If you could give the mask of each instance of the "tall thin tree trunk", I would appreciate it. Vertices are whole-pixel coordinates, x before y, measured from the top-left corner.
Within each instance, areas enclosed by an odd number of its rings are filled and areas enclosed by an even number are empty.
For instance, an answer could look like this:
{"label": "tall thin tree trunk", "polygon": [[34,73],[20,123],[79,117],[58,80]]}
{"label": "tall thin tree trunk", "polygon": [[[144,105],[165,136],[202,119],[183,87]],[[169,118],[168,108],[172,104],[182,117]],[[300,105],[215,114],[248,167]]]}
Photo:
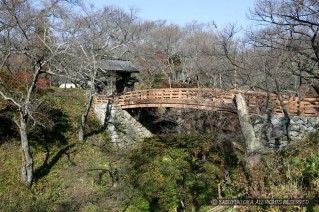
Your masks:
{"label": "tall thin tree trunk", "polygon": [[24,114],[22,113],[24,112],[20,112],[20,114],[21,118],[19,127],[20,131],[21,140],[22,152],[22,158],[21,177],[21,182],[27,185],[27,186],[31,186],[33,179],[33,159],[31,154],[30,151],[28,136],[28,132],[27,125],[28,115]]}
{"label": "tall thin tree trunk", "polygon": [[288,113],[288,111],[284,103],[282,96],[280,92],[280,86],[278,80],[274,79],[276,86],[276,92],[275,92],[278,98],[284,114],[284,122],[285,120],[284,127],[285,125],[284,133],[286,136],[289,144],[291,142],[290,131],[290,117]]}
{"label": "tall thin tree trunk", "polygon": [[237,111],[242,131],[243,134],[245,139],[246,149],[247,159],[247,163],[251,166],[253,166],[259,162],[261,157],[261,153],[263,149],[263,146],[259,139],[257,138],[256,137],[249,115],[245,100],[244,99],[241,94],[236,94],[236,101]]}
{"label": "tall thin tree trunk", "polygon": [[299,82],[297,94],[298,98],[298,105],[297,114],[298,116],[302,114],[300,114],[301,112],[301,107],[300,109],[301,101],[301,90],[302,78],[300,74],[299,76]]}
{"label": "tall thin tree trunk", "polygon": [[98,70],[97,70],[95,58],[94,59],[94,65],[92,74],[90,83],[90,87],[88,95],[88,100],[84,111],[81,117],[81,120],[79,132],[79,141],[82,142],[84,141],[84,135],[86,122],[89,114],[90,109],[92,105],[93,100],[95,92],[95,81],[97,73]]}
{"label": "tall thin tree trunk", "polygon": [[292,142],[291,141],[290,132],[290,117],[288,113],[288,111],[283,101],[282,95],[278,93],[277,94],[278,98],[284,114],[284,125],[285,129],[284,130],[284,134],[286,135],[288,143]]}
{"label": "tall thin tree trunk", "polygon": [[88,117],[91,106],[93,101],[93,97],[92,90],[90,90],[89,93],[88,101],[85,108],[84,112],[81,117],[81,120],[79,132],[79,141],[82,142],[84,141],[84,134],[86,122]]}

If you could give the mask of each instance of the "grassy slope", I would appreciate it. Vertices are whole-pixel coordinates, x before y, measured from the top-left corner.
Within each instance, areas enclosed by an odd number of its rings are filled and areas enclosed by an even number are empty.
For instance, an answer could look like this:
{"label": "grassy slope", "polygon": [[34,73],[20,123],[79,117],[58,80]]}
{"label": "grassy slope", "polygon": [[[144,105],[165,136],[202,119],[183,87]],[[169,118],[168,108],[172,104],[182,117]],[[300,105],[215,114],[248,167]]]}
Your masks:
{"label": "grassy slope", "polygon": [[49,92],[46,98],[56,111],[59,117],[56,130],[47,133],[41,134],[35,132],[31,135],[32,151],[35,163],[35,183],[31,189],[26,188],[19,183],[20,176],[21,150],[18,140],[9,141],[0,146],[0,211],[27,210],[52,210],[57,211],[77,209],[88,205],[96,193],[100,190],[100,186],[95,184],[94,179],[91,174],[87,170],[105,165],[104,157],[98,149],[99,146],[103,146],[107,136],[105,133],[97,133],[101,127],[91,114],[88,121],[87,131],[92,133],[84,144],[77,143],[78,133],[78,122],[80,115],[85,103],[85,91],[74,89],[65,90],[61,89],[55,89],[54,92]]}

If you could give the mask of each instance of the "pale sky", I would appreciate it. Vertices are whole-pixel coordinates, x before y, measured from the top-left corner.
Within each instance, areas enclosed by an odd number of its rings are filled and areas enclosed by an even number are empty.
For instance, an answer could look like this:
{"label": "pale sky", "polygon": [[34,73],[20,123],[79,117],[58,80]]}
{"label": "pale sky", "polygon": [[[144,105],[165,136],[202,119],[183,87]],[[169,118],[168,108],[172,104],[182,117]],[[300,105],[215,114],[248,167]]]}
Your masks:
{"label": "pale sky", "polygon": [[248,23],[246,16],[248,12],[248,8],[252,8],[255,0],[82,0],[87,3],[93,3],[99,8],[106,5],[116,6],[128,11],[130,7],[134,6],[134,8],[139,9],[138,16],[144,20],[167,20],[167,24],[174,23],[183,26],[187,23],[189,23],[195,20],[199,22],[209,22],[214,21],[218,28],[222,28],[229,23],[236,23],[245,27]]}

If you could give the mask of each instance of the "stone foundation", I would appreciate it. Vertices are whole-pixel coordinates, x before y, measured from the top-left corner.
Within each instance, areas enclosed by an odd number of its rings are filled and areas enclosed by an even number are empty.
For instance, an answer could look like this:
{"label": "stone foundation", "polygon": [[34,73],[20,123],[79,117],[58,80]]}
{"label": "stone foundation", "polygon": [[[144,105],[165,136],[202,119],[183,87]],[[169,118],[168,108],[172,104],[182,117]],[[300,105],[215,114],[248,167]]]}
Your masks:
{"label": "stone foundation", "polygon": [[[258,138],[262,139],[265,145],[271,148],[277,149],[287,145],[287,130],[285,124],[285,120],[284,115],[273,115],[269,118],[266,114],[265,117],[257,119],[254,125],[254,129]],[[308,134],[316,132],[316,129],[319,124],[319,117],[292,116],[291,115],[290,120],[289,134],[292,141],[299,141],[303,139]]]}
{"label": "stone foundation", "polygon": [[106,124],[113,142],[120,147],[125,147],[134,144],[134,142],[141,141],[145,138],[153,136],[153,134],[142,125],[135,119],[126,111],[121,109],[120,105],[112,104],[94,104],[94,111],[100,121],[103,125]]}
{"label": "stone foundation", "polygon": [[[103,125],[106,124],[113,142],[120,147],[123,147],[134,144],[134,142],[141,141],[145,138],[153,136],[153,134],[142,125],[126,111],[121,109],[120,105],[112,104],[94,104],[94,112]],[[285,119],[284,115],[272,115],[270,116],[266,115],[257,119],[254,124],[254,128],[257,138],[261,139],[265,146],[276,150],[286,146],[288,141],[287,136],[287,130],[285,124]],[[290,119],[290,126],[288,130],[290,137],[292,141],[300,141],[307,135],[315,132],[319,124],[319,117],[291,116]]]}

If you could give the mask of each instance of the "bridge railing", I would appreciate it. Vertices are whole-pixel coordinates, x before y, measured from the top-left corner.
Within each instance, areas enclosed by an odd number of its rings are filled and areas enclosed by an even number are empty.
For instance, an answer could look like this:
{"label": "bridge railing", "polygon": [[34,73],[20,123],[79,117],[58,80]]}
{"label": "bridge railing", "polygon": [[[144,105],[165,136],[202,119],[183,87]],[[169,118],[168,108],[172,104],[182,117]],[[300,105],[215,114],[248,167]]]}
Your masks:
{"label": "bridge railing", "polygon": [[[244,93],[245,95],[255,97],[258,92],[244,91],[234,90],[230,90],[226,91],[221,89],[197,88],[173,88],[169,89],[162,89],[142,90],[129,92],[116,96],[115,95],[115,100],[119,102],[124,102],[132,100],[156,99],[183,99],[185,100],[204,99],[220,98],[225,99],[233,99],[236,93]],[[265,93],[258,93],[262,96],[265,96]]]}
{"label": "bridge railing", "polygon": [[221,89],[220,91],[216,89],[208,89],[180,88],[174,88],[170,89],[160,89],[144,90],[128,92],[122,95],[116,96],[117,101],[125,101],[134,99],[135,100],[140,99],[138,100],[149,99],[188,99],[190,100],[197,99],[200,97],[206,98],[210,98],[217,95],[217,94],[221,92]]}
{"label": "bridge railing", "polygon": [[[300,98],[296,97],[292,97],[287,100],[287,99],[284,100],[285,106],[290,114],[302,115],[307,116],[319,116],[319,98],[308,97]],[[277,99],[274,103],[274,107],[273,112],[276,113],[283,113],[283,111],[280,105],[280,101]]]}
{"label": "bridge railing", "polygon": [[[273,113],[282,113],[282,109],[278,97],[274,94],[264,92],[260,92],[240,90],[228,90],[204,88],[173,88],[171,89],[159,89],[143,90],[128,92],[114,97],[114,102],[122,105],[122,108],[149,107],[157,107],[161,106],[166,107],[183,107],[207,109],[212,108],[212,107],[221,109],[227,107],[234,110],[234,102],[233,100],[236,93],[243,93],[247,103],[252,113],[258,113],[265,107],[273,109]],[[295,114],[311,116],[319,116],[319,98],[301,98],[283,95],[283,101],[287,109],[290,114]],[[95,103],[110,103],[110,98],[99,94],[95,99]]]}

